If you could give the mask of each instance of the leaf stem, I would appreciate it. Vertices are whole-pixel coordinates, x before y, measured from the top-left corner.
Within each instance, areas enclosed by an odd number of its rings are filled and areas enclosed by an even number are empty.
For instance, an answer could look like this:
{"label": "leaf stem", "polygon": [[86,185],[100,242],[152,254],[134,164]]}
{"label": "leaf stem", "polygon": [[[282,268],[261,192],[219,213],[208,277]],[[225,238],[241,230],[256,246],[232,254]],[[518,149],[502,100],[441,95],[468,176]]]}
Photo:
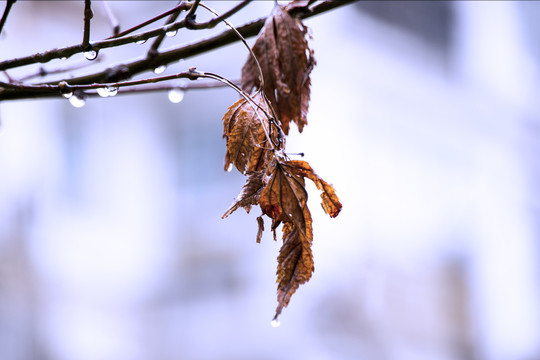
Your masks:
{"label": "leaf stem", "polygon": [[[262,70],[257,58],[256,57],[251,48],[247,43],[245,39],[235,27],[229,22],[225,19],[220,20],[222,21],[237,35],[239,39],[245,46],[248,50],[250,54],[253,58],[258,68],[259,72],[260,80],[261,84],[261,88],[263,88],[264,84],[264,80]],[[204,4],[200,5],[211,12],[217,17],[219,17],[219,15],[213,10]]]}

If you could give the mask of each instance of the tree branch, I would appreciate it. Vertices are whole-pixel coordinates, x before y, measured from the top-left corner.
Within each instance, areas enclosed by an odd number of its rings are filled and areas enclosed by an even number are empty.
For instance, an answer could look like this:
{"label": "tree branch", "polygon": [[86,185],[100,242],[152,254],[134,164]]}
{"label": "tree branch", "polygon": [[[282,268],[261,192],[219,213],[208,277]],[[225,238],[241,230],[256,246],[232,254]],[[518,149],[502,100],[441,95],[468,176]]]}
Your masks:
{"label": "tree branch", "polygon": [[7,0],[6,7],[5,6],[4,12],[1,19],[0,20],[0,33],[1,33],[9,15],[11,9],[16,0]]}
{"label": "tree branch", "polygon": [[[84,76],[76,77],[68,79],[70,85],[84,85],[96,83],[113,83],[130,78],[138,74],[153,70],[158,65],[166,65],[182,59],[192,57],[240,41],[240,39],[233,29],[228,29],[214,36],[162,52],[151,58],[145,57],[114,66],[98,72]],[[66,48],[53,50],[28,57],[0,62],[0,71],[11,68],[38,62],[46,62],[55,58],[68,57],[82,50],[80,44]],[[185,19],[170,26],[160,28],[136,35],[111,39],[93,43],[93,48],[99,49],[122,45],[158,36],[172,29],[178,29],[185,26]],[[307,12],[300,14],[300,18],[308,18],[354,2],[354,0],[333,1],[329,0],[315,5]],[[0,83],[0,101],[7,100],[41,97],[39,93],[20,88],[16,89],[7,88]],[[265,17],[236,28],[245,39],[257,35],[263,26],[266,19]],[[61,80],[35,86],[51,85],[57,85]]]}
{"label": "tree branch", "polygon": [[[162,42],[166,34],[162,34],[157,37],[156,38],[152,44],[148,52],[147,56],[151,57],[155,56],[158,52],[158,49]],[[169,25],[172,23],[174,23],[180,14],[180,10],[176,12],[172,14],[171,14],[165,25]],[[195,8],[192,5],[191,9]]]}
{"label": "tree branch", "polygon": [[217,24],[233,15],[250,3],[253,0],[244,0],[223,14],[203,23],[197,23],[194,17],[192,18],[186,17],[186,27],[190,29],[196,29],[194,30],[213,28]]}
{"label": "tree branch", "polygon": [[90,50],[91,46],[90,45],[90,26],[91,20],[93,17],[93,13],[91,7],[91,0],[85,0],[84,17],[84,23],[83,36],[82,45],[81,43],[82,48],[86,50]]}
{"label": "tree branch", "polygon": [[117,38],[122,37],[144,27],[165,17],[172,14],[190,9],[192,4],[184,1],[183,0],[180,4],[169,10],[153,18],[143,22],[120,33],[107,39]]}
{"label": "tree branch", "polygon": [[112,28],[113,33],[113,37],[118,35],[120,32],[120,26],[119,22],[114,13],[110,7],[107,1],[102,1],[102,5],[106,14]]}

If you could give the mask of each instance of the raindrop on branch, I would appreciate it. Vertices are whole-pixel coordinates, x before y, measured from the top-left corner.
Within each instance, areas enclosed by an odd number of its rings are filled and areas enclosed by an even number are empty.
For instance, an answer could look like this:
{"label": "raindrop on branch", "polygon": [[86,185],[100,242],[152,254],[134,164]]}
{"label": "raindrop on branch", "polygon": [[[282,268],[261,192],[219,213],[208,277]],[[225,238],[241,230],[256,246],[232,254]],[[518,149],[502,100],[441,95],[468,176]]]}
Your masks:
{"label": "raindrop on branch", "polygon": [[166,36],[170,37],[174,37],[177,33],[179,31],[175,30],[169,30],[171,31],[167,31],[166,34],[165,32]]}
{"label": "raindrop on branch", "polygon": [[118,89],[119,88],[110,86],[108,87],[103,87],[97,88],[97,92],[100,97],[110,97],[114,96],[118,93]]}
{"label": "raindrop on branch", "polygon": [[183,100],[185,92],[183,89],[179,88],[174,88],[168,91],[168,99],[173,103],[179,103]]}
{"label": "raindrop on branch", "polygon": [[98,51],[91,49],[89,50],[84,52],[83,54],[86,59],[90,61],[94,60],[96,59],[98,55]]}
{"label": "raindrop on branch", "polygon": [[64,98],[68,99],[72,97],[73,95],[73,91],[65,91],[67,92],[63,92],[62,95]]}
{"label": "raindrop on branch", "polygon": [[159,74],[163,73],[166,69],[166,66],[165,65],[161,65],[157,67],[153,70],[155,74]]}
{"label": "raindrop on branch", "polygon": [[101,87],[96,89],[97,92],[100,97],[108,97],[109,95],[109,94],[106,88],[105,87]]}
{"label": "raindrop on branch", "polygon": [[233,163],[230,163],[227,169],[227,172],[231,172],[233,168]]}
{"label": "raindrop on branch", "polygon": [[109,94],[110,97],[114,96],[118,93],[118,89],[117,87],[113,87],[111,86],[107,88],[107,90]]}
{"label": "raindrop on branch", "polygon": [[84,106],[86,102],[83,95],[77,94],[75,94],[69,98],[69,103],[70,101],[71,105],[77,108],[80,108]]}
{"label": "raindrop on branch", "polygon": [[145,43],[146,43],[147,40],[146,39],[142,39],[142,40],[137,41],[134,43],[141,45]]}

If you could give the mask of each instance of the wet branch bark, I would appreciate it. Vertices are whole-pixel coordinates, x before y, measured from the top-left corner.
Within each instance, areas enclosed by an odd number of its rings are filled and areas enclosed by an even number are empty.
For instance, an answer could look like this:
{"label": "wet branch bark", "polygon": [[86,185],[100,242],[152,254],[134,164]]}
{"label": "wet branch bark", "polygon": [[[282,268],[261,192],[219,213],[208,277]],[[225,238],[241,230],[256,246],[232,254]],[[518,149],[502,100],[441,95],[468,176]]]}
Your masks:
{"label": "wet branch bark", "polygon": [[[202,54],[236,42],[240,40],[232,28],[218,34],[195,42],[154,54],[113,66],[89,75],[66,79],[70,86],[78,85],[105,84],[117,83],[142,73],[151,71],[158,66],[171,64],[180,60]],[[119,46],[159,36],[170,30],[191,26],[186,24],[188,16],[182,20],[171,25],[131,36],[122,36],[122,33],[113,38],[92,43],[92,48],[97,50],[105,48]],[[67,57],[84,51],[84,47],[80,44],[60,49],[56,49],[28,57],[0,62],[0,71],[31,64],[47,62],[55,58]],[[28,89],[23,86],[17,87],[16,83],[6,87],[0,83],[0,101],[36,98],[43,98],[60,95],[56,92],[52,94],[46,91],[42,92]],[[299,16],[304,19],[311,17],[354,2],[354,0],[333,1],[329,0],[315,5],[308,10],[300,12]],[[241,35],[245,38],[257,35],[263,26],[266,18],[261,18],[236,28]],[[64,80],[60,79],[42,85],[46,88],[50,85],[57,85]],[[214,26],[214,20],[203,24],[208,27]]]}

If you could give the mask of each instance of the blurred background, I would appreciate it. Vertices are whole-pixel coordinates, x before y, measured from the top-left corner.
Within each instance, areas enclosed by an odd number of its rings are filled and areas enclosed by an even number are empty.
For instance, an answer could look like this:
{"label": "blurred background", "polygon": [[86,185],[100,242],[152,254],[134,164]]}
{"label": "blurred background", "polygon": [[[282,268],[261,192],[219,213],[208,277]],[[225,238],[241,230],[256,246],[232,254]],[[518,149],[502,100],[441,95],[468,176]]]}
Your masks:
{"label": "blurred background", "polygon": [[[280,328],[269,326],[276,304],[275,268],[279,246],[267,230],[260,245],[255,243],[257,208],[248,215],[241,210],[224,220],[220,217],[244,184],[241,173],[223,171],[224,146],[221,118],[238,94],[227,88],[187,91],[182,103],[170,103],[166,92],[87,99],[85,106],[76,109],[65,99],[2,102],[0,109],[0,358],[4,360],[144,360],[276,359],[467,360],[540,360],[540,181],[540,105],[540,3],[525,1],[363,1],[305,20],[312,32],[317,65],[313,72],[309,124],[301,135],[294,127],[287,145],[288,152],[301,152],[319,175],[333,184],[345,208],[335,220],[324,216],[315,187],[308,187],[313,217],[315,272],[308,284],[301,286],[282,315]],[[20,1],[15,4],[0,40],[0,61],[81,42],[83,1]],[[169,66],[164,74],[182,72],[193,66],[237,80],[248,52],[239,43]],[[124,30],[172,7],[177,1],[109,1]],[[79,74],[145,54],[150,43],[100,51],[103,62],[89,63],[81,54],[42,65],[49,68],[90,63]],[[273,1],[255,1],[230,20],[237,26],[270,13]],[[95,1],[91,40],[100,40],[112,34],[102,4]],[[183,31],[164,41],[163,49],[188,43],[223,30],[222,26],[206,31]],[[30,66],[8,72],[15,80],[40,69]],[[211,1],[206,3],[223,13],[235,2]],[[210,18],[200,8],[198,21]]]}

